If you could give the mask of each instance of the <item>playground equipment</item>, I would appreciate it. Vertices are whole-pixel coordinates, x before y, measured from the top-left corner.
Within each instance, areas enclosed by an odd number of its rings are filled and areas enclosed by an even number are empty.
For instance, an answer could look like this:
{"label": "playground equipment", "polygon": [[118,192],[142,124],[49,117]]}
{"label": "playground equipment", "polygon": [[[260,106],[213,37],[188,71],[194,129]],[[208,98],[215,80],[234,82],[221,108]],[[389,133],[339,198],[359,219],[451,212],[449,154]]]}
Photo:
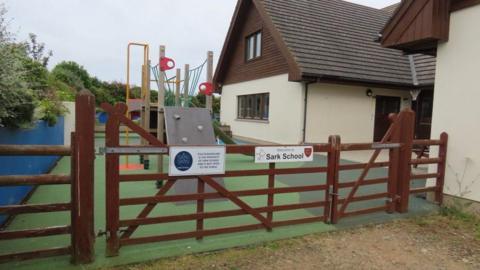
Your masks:
{"label": "playground equipment", "polygon": [[[190,65],[186,64],[185,67],[183,81],[181,77],[182,72],[181,69],[176,68],[176,75],[172,77],[167,77],[167,71],[174,69],[176,65],[175,60],[166,56],[166,50],[165,46],[160,46],[158,64],[152,67],[150,59],[150,48],[148,44],[132,42],[128,44],[127,59],[127,89],[126,98],[128,107],[127,118],[132,119],[132,114],[136,112],[140,114],[140,121],[142,128],[156,135],[159,141],[166,143],[165,138],[170,143],[173,137],[164,136],[165,130],[165,106],[174,106],[180,108],[196,107],[192,102],[192,98],[195,94],[198,86],[200,93],[206,95],[206,109],[210,123],[202,125],[212,126],[211,118],[212,110],[212,97],[214,90],[212,82],[213,78],[213,52],[208,52],[206,60],[200,65],[190,70]],[[134,45],[144,48],[142,71],[141,99],[132,99],[130,89],[131,49]],[[126,156],[126,163],[120,167],[126,170],[132,169],[134,170],[144,168],[149,170],[150,162],[148,155],[142,155],[140,158],[140,164],[132,164]],[[151,82],[155,83],[158,89],[158,103],[153,105],[151,97]],[[163,158],[160,156],[157,166],[159,172],[163,172]],[[199,85],[201,75],[206,67],[206,78],[207,80]],[[129,132],[127,127],[126,132],[126,145],[129,145]],[[214,135],[213,138],[209,143],[213,144],[216,143]],[[142,145],[147,145],[146,139],[142,139]],[[153,80],[150,78],[153,73]],[[205,140],[201,142],[205,145]]]}
{"label": "playground equipment", "polygon": [[[189,145],[193,146],[198,145],[214,145],[217,143],[212,122],[211,115],[208,109],[202,108],[165,107],[165,122],[167,142],[171,145]],[[178,195],[192,194],[196,192],[198,187],[196,179],[188,179],[190,180],[180,181],[174,185],[175,194]],[[219,177],[215,177],[214,180],[223,187],[225,186],[223,178]],[[214,192],[216,191],[209,186],[206,187],[206,192]],[[157,181],[157,186],[161,187],[163,183]],[[186,204],[183,202],[177,202],[177,204]],[[191,201],[186,203],[192,203]]]}

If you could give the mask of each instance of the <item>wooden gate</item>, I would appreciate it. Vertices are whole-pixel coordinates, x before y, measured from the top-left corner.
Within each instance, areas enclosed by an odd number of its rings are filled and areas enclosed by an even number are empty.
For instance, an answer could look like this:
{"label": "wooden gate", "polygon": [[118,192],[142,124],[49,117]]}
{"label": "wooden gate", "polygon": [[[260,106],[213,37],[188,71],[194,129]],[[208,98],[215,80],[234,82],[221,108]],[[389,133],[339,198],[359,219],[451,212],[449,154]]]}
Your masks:
{"label": "wooden gate", "polygon": [[16,260],[24,260],[50,256],[71,255],[73,263],[78,264],[91,263],[94,259],[93,195],[94,165],[95,152],[94,145],[95,97],[89,91],[81,91],[76,98],[76,132],[71,134],[71,147],[57,146],[31,145],[0,145],[0,155],[5,156],[71,156],[71,171],[69,175],[36,175],[0,176],[0,186],[9,186],[30,185],[34,186],[49,185],[70,185],[71,195],[71,201],[67,203],[4,205],[0,206],[0,214],[12,216],[20,214],[57,212],[70,212],[71,224],[53,227],[11,231],[7,227],[5,231],[0,231],[0,240],[9,240],[70,234],[71,238],[71,245],[64,247],[52,247],[48,249],[34,250],[27,252],[0,255],[0,263]]}
{"label": "wooden gate", "polygon": [[[104,103],[102,107],[109,115],[106,130],[106,155],[107,181],[106,195],[107,223],[106,227],[108,256],[117,256],[121,246],[189,238],[201,239],[207,236],[260,229],[271,231],[274,227],[313,222],[326,222],[337,223],[341,218],[381,211],[390,213],[408,211],[409,193],[440,191],[443,187],[443,173],[445,162],[444,156],[434,160],[422,161],[422,164],[437,162],[441,163],[439,174],[419,175],[411,176],[411,164],[421,163],[411,159],[412,144],[441,144],[444,152],[446,141],[413,141],[413,134],[415,117],[413,110],[402,111],[398,116],[392,115],[392,124],[382,141],[378,143],[341,144],[340,136],[331,136],[327,144],[312,144],[315,154],[327,155],[327,164],[323,166],[292,168],[278,168],[275,163],[270,163],[268,169],[226,171],[224,175],[206,176],[200,175],[183,179],[179,177],[172,177],[165,173],[149,174],[120,174],[119,170],[120,156],[146,154],[168,155],[169,147],[158,140],[126,117],[127,106],[118,103],[115,107]],[[140,226],[175,222],[196,221],[195,230],[171,234],[163,234],[152,236],[132,237]],[[253,176],[266,176],[269,188],[232,191],[218,184],[213,177],[250,177]],[[120,198],[120,184],[127,182],[153,181],[164,180],[166,184],[150,197]],[[159,203],[178,202],[196,201],[196,212],[189,214],[155,217],[148,217]],[[305,186],[276,187],[276,176],[286,175],[299,176],[303,174],[323,174],[327,175],[325,183],[314,181]],[[247,215],[255,218],[256,224],[219,228],[205,228],[204,223],[205,219],[240,216]],[[275,198],[277,194],[309,192],[312,191],[322,192],[324,197],[307,203],[285,204],[277,204]],[[273,213],[292,210],[315,208],[323,208],[319,215],[306,218],[277,221],[273,220]],[[121,146],[119,134],[121,123],[139,135],[151,146]],[[375,150],[368,163],[343,164],[341,160],[342,151]],[[238,210],[230,210],[211,212],[205,211],[205,200],[224,198],[238,206]],[[197,181],[197,189],[194,194],[172,195],[167,194],[177,181]],[[410,181],[421,177],[434,177],[439,179],[435,187],[410,191]],[[375,200],[385,198],[386,203],[373,208],[348,211],[348,206],[353,202]],[[226,154],[238,154],[253,155],[258,145],[226,145]],[[145,205],[134,219],[121,219],[119,208],[132,205]],[[386,184],[385,190],[374,194],[358,196],[357,192],[361,186],[371,185]],[[265,207],[252,207],[241,197],[266,195]],[[387,167],[389,176],[377,179],[366,179],[371,168]],[[357,170],[362,171],[358,179],[350,182],[340,180],[340,171]],[[382,150],[389,151],[389,160],[385,162],[375,162]],[[342,189],[350,188],[347,196],[341,197]],[[206,192],[205,186],[210,186],[215,192]]]}

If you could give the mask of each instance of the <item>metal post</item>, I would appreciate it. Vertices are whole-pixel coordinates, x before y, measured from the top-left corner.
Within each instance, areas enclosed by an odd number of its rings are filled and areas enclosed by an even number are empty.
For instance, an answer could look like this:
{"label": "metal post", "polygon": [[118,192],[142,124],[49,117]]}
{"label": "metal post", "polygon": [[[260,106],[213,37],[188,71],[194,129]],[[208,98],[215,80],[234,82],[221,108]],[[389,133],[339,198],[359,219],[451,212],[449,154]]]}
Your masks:
{"label": "metal post", "polygon": [[72,135],[72,176],[73,182],[71,186],[72,202],[72,245],[73,263],[78,264],[84,264],[94,262],[94,243],[95,239],[94,224],[94,161],[95,157],[94,138],[95,114],[95,97],[87,90],[83,90],[76,96],[75,121],[75,135]]}

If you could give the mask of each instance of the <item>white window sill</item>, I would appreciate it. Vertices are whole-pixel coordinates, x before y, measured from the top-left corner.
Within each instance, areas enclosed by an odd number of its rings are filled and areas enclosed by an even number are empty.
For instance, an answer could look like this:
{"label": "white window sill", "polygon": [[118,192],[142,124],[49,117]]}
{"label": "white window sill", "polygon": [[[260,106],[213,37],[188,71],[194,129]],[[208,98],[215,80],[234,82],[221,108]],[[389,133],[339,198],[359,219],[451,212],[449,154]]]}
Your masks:
{"label": "white window sill", "polygon": [[236,121],[243,122],[260,123],[264,124],[268,124],[270,123],[269,120],[252,119],[241,119],[237,118],[237,119],[234,120]]}

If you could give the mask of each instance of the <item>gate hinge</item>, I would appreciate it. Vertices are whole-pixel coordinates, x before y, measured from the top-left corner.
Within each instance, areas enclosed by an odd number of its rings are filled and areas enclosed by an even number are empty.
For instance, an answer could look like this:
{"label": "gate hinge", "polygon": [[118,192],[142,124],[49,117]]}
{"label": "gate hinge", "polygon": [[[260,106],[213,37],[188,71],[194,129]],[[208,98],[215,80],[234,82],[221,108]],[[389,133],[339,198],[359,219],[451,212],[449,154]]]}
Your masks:
{"label": "gate hinge", "polygon": [[401,197],[397,195],[395,195],[394,198],[388,197],[386,201],[389,203],[394,203],[398,201],[400,201]]}

